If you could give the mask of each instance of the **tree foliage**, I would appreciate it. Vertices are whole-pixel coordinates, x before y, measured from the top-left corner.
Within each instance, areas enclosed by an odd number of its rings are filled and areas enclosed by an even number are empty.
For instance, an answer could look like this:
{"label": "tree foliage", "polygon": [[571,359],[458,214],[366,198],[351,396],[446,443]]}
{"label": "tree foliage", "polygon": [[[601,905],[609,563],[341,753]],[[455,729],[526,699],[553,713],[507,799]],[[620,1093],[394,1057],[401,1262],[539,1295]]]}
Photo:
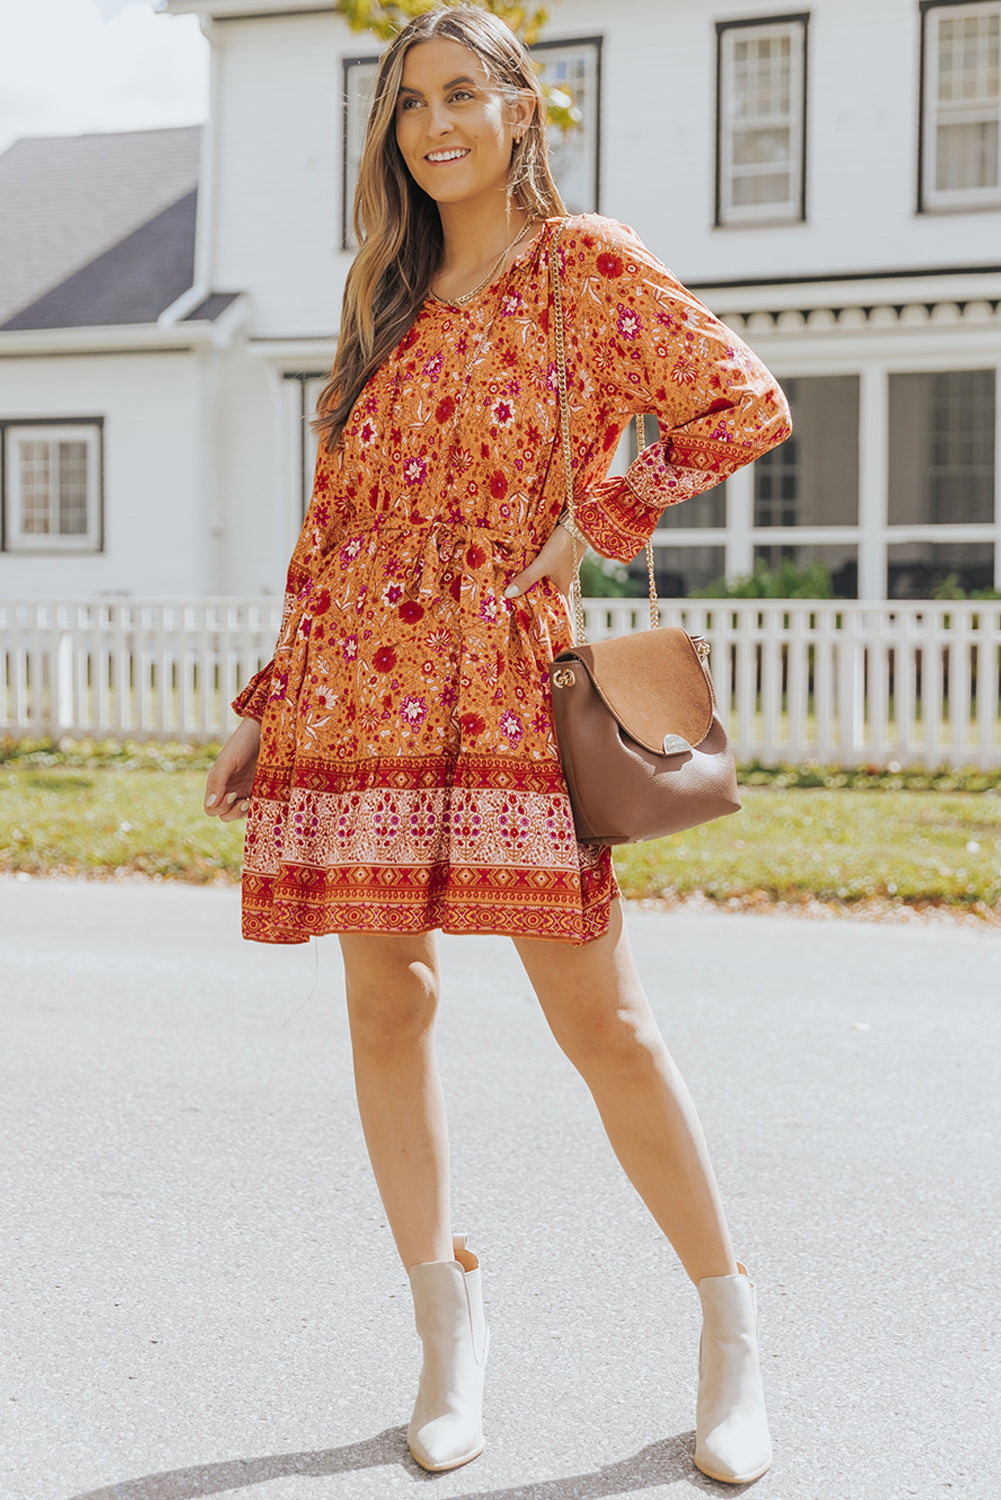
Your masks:
{"label": "tree foliage", "polygon": [[[382,40],[388,41],[408,22],[418,16],[436,8],[440,0],[340,0],[339,7],[354,30],[371,30]],[[500,18],[530,46],[536,41],[548,17],[546,9],[540,4],[520,4],[513,0],[466,0],[466,3],[474,3]]]}

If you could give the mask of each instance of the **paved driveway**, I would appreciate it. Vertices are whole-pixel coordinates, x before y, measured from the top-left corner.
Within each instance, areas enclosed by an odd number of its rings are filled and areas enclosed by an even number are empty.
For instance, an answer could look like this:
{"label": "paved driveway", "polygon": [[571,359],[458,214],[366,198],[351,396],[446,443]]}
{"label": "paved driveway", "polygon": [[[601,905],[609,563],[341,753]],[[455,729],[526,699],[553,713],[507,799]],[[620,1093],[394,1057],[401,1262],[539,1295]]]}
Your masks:
{"label": "paved driveway", "polygon": [[[482,1254],[493,1335],[485,1455],[452,1475],[428,1476],[407,1458],[403,1434],[419,1363],[409,1297],[369,1174],[354,1109],[336,942],[283,951],[240,942],[235,892],[150,885],[0,882],[4,1248],[1,1500],[185,1500],[212,1495],[252,1500],[391,1499],[430,1485],[438,1499],[525,1500],[734,1493],[691,1468],[698,1303],[686,1279],[612,1159],[586,1092],[549,1037],[509,944],[500,939],[443,939],[446,989],[440,1044],[454,1136],[456,1222]],[[777,1464],[752,1490],[757,1500],[895,1500],[899,1497],[993,1497],[1001,1480],[998,1293],[1000,934],[970,930],[636,911],[630,925],[659,1019],[703,1111],[739,1250],[757,1276]]]}

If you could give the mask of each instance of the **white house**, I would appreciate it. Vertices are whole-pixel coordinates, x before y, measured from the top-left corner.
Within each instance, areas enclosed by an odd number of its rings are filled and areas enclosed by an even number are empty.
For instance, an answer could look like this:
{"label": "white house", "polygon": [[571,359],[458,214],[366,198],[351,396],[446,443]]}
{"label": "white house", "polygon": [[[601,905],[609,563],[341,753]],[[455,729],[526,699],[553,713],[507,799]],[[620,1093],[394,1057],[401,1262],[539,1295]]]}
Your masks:
{"label": "white house", "polygon": [[[569,204],[627,221],[676,273],[760,352],[788,389],[797,427],[793,440],[722,487],[666,514],[657,538],[662,591],[688,592],[783,555],[826,563],[845,597],[920,597],[947,572],[969,587],[1001,584],[1001,484],[996,456],[1001,383],[1001,0],[818,0],[785,6],[746,0],[557,0],[538,55],[549,76],[570,83],[584,111],[584,129],[557,145],[558,171]],[[320,0],[166,0],[169,14],[197,13],[212,47],[211,115],[204,130],[19,142],[0,158],[0,419],[3,441],[0,597],[279,592],[308,491],[313,451],[307,419],[332,358],[343,282],[350,259],[350,200],[377,46]]]}

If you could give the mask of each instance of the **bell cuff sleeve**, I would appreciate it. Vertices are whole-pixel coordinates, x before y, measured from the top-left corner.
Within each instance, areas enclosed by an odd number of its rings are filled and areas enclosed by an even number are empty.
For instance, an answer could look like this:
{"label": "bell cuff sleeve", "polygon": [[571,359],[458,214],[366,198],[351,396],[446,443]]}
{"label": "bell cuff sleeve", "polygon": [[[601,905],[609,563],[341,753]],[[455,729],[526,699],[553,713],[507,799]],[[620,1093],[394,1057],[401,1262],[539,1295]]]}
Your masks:
{"label": "bell cuff sleeve", "polygon": [[788,404],[775,379],[754,352],[675,279],[629,228],[595,216],[584,216],[568,225],[565,266],[574,310],[569,319],[577,363],[571,386],[592,400],[572,413],[572,428],[583,435],[590,423],[604,436],[601,445],[606,454],[632,415],[657,416],[661,437],[641,452],[622,477],[603,478],[594,444],[582,454],[576,478],[575,514],[578,526],[599,554],[627,563],[646,545],[666,507],[696,496],[785,440],[792,433]]}
{"label": "bell cuff sleeve", "polygon": [[745,431],[753,430],[753,441],[724,440],[700,433],[704,418],[692,423],[646,448],[629,467],[624,476],[600,482],[581,502],[575,502],[577,523],[593,547],[604,556],[627,563],[646,546],[664,510],[711,488],[746,463],[753,461],[788,436],[791,430],[785,398],[769,399],[753,403],[757,408]]}
{"label": "bell cuff sleeve", "polygon": [[240,693],[232,702],[231,707],[238,716],[251,718],[261,721],[270,695],[272,678],[275,663],[273,658],[266,666],[252,677]]}

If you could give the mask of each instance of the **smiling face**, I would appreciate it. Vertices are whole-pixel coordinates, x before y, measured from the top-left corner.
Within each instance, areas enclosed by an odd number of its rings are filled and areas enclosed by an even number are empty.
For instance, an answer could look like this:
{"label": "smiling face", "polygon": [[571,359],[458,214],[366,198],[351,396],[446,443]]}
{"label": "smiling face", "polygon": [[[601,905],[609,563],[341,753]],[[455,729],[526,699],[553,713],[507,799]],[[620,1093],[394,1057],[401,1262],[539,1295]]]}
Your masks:
{"label": "smiling face", "polygon": [[412,46],[406,54],[396,109],[396,140],[408,169],[417,184],[439,204],[463,202],[485,196],[506,193],[512,150],[516,136],[526,128],[535,103],[522,97],[511,103],[493,83],[481,58],[472,50],[455,41],[437,38]]}

